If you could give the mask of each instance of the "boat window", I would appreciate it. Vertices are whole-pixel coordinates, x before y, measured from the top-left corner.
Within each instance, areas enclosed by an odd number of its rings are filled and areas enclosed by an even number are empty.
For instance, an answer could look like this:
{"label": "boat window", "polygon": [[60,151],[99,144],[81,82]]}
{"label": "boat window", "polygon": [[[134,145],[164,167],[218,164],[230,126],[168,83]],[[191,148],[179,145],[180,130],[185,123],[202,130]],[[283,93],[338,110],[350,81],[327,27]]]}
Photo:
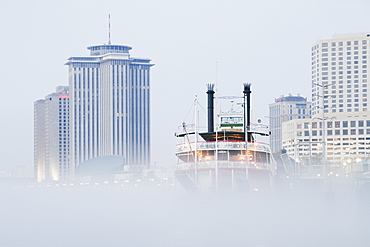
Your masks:
{"label": "boat window", "polygon": [[221,123],[224,124],[228,124],[243,123],[243,118],[241,117],[221,117]]}

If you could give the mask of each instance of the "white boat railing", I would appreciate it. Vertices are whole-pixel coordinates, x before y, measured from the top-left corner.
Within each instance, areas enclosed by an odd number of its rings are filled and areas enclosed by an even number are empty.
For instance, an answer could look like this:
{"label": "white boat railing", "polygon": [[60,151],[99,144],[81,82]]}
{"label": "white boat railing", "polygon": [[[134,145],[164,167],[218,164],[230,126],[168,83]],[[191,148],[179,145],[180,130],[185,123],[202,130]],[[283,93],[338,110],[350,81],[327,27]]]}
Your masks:
{"label": "white boat railing", "polygon": [[[201,142],[193,143],[195,142],[177,144],[176,148],[176,152],[179,153],[184,152],[188,152],[194,150],[245,150],[246,148],[246,143],[244,142],[238,142],[222,141],[218,141],[216,142]],[[267,152],[271,152],[270,150],[270,146],[267,144],[263,143],[251,142],[252,143],[248,143],[248,150],[257,151]]]}
{"label": "white boat railing", "polygon": [[208,162],[188,163],[181,163],[177,165],[177,170],[179,171],[196,170],[211,170],[216,168],[216,164],[217,162],[218,169],[239,169],[237,170],[249,168],[250,169],[260,169],[272,171],[274,167],[273,165],[269,163],[243,162],[238,162],[220,161],[214,162],[216,161],[206,161]]}

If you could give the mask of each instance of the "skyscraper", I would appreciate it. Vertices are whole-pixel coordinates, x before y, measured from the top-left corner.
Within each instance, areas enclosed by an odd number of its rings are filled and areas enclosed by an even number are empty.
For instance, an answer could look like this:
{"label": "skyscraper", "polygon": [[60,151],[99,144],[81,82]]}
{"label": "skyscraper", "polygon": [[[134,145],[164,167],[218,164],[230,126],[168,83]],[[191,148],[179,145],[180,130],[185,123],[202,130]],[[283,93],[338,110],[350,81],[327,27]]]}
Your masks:
{"label": "skyscraper", "polygon": [[282,96],[276,99],[275,98],[275,103],[269,104],[269,123],[271,132],[270,139],[271,148],[273,153],[280,152],[282,148],[282,130],[281,130],[283,122],[295,119],[305,119],[311,117],[311,103],[307,102],[307,98],[305,98],[299,95],[296,96],[290,95],[286,96]]}
{"label": "skyscraper", "polygon": [[150,161],[150,69],[152,65],[150,59],[132,58],[129,53],[132,48],[126,45],[97,45],[88,47],[90,56],[70,57],[66,63],[69,67],[69,81],[71,101],[71,161],[75,168],[85,161],[97,157],[109,155],[121,155],[125,160],[126,169],[135,170],[148,166]]}
{"label": "skyscraper", "polygon": [[369,80],[370,46],[370,33],[357,33],[353,34],[336,34],[330,39],[320,40],[314,43],[311,48],[312,117],[310,121],[294,120],[283,123],[283,146],[292,157],[299,160],[303,157],[317,157],[331,164],[348,166],[350,163],[353,172],[354,163],[359,164],[358,169],[362,170],[363,160],[370,160],[370,112],[368,106],[370,96],[368,90],[370,86]]}
{"label": "skyscraper", "polygon": [[[368,102],[369,96],[368,89],[370,84],[368,79],[369,75],[370,49],[370,33],[357,33],[355,34],[337,34],[333,35],[332,39],[327,39],[318,41],[312,45],[311,50],[312,95],[312,107],[313,115],[320,113],[324,107],[325,113],[348,112],[353,112],[368,111]],[[325,100],[321,100],[322,95]]]}
{"label": "skyscraper", "polygon": [[34,102],[34,154],[35,176],[37,181],[41,182],[45,180],[50,181],[56,181],[68,179],[71,172],[71,168],[69,164],[69,98],[68,87],[64,86],[60,86],[56,88],[56,92],[48,95],[43,99],[38,100]]}

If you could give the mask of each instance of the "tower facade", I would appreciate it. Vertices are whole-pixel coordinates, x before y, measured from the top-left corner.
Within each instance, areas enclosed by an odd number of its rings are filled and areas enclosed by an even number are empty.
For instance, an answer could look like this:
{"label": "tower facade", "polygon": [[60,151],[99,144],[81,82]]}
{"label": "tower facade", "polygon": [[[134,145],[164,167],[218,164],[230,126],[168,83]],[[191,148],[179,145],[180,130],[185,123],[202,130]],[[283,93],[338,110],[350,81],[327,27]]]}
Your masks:
{"label": "tower facade", "polygon": [[269,104],[269,122],[271,134],[270,137],[270,143],[273,154],[282,150],[282,124],[283,122],[295,119],[305,119],[311,117],[311,103],[307,102],[307,98],[305,98],[299,95],[296,96],[290,95],[286,96],[282,96],[276,99],[275,98],[275,103]]}
{"label": "tower facade", "polygon": [[150,69],[152,65],[150,59],[132,58],[128,52],[133,48],[125,45],[108,45],[89,46],[90,56],[70,57],[66,63],[69,67],[69,80],[71,101],[71,161],[75,167],[87,160],[101,156],[114,155],[122,156],[125,160],[126,169],[138,169],[148,166],[150,161]]}
{"label": "tower facade", "polygon": [[311,48],[312,111],[313,115],[318,114],[324,109],[324,113],[349,112],[355,112],[368,111],[369,91],[369,78],[370,48],[370,33],[357,33],[355,34],[347,34],[333,35],[332,39],[321,40],[313,44]]}
{"label": "tower facade", "polygon": [[38,100],[34,102],[34,170],[37,181],[41,182],[45,180],[52,181],[67,180],[71,172],[69,160],[69,92],[68,87],[64,86],[60,86],[56,88],[56,92],[48,95],[43,99]]}

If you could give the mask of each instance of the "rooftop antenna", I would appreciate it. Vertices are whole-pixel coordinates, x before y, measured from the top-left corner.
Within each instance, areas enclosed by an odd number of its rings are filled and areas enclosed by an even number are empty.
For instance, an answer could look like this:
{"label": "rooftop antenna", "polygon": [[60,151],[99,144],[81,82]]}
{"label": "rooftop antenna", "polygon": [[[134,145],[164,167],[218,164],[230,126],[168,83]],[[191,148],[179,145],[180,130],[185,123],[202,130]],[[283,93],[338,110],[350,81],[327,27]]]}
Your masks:
{"label": "rooftop antenna", "polygon": [[108,16],[109,22],[108,26],[109,30],[109,41],[108,43],[110,46],[111,42],[111,37],[110,33],[111,35],[110,26],[110,13]]}

